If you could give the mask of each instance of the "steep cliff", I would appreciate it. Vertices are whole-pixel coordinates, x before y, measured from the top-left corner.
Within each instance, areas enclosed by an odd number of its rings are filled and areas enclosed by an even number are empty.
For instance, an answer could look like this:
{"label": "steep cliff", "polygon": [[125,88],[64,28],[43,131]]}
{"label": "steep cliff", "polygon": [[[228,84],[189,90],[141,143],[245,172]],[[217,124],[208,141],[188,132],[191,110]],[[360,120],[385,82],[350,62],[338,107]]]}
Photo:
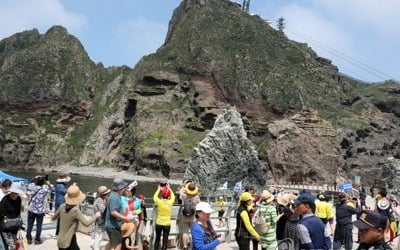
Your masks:
{"label": "steep cliff", "polygon": [[[0,123],[3,127],[6,139],[2,153],[2,158],[5,166],[15,166],[22,167],[27,166],[40,167],[53,166],[66,163],[78,162],[87,141],[107,112],[118,110],[122,106],[114,101],[121,98],[126,73],[129,69],[125,67],[105,69],[102,65],[96,65],[92,62],[79,41],[64,28],[59,26],[54,26],[42,35],[36,29],[19,33],[0,41]],[[114,89],[113,93],[109,94],[110,88]],[[115,88],[115,84],[120,85]]]}
{"label": "steep cliff", "polygon": [[242,12],[236,3],[226,0],[184,0],[173,13],[165,43],[153,54],[143,57],[133,70],[124,66],[107,68],[93,63],[78,40],[61,27],[55,26],[44,34],[39,34],[37,30],[22,32],[0,41],[0,123],[3,127],[4,145],[0,157],[5,166],[31,167],[56,166],[61,164],[103,166],[115,166],[141,175],[162,176],[178,178],[183,176],[194,148],[203,140],[213,127],[216,118],[227,106],[233,106],[241,115],[248,138],[254,144],[269,181],[314,182],[326,182],[340,175],[345,177],[360,173],[368,184],[370,174],[380,170],[388,157],[400,158],[399,87],[395,82],[372,85],[364,84],[345,77],[326,59],[320,57],[306,45],[289,40],[283,33],[271,28],[263,18]]}

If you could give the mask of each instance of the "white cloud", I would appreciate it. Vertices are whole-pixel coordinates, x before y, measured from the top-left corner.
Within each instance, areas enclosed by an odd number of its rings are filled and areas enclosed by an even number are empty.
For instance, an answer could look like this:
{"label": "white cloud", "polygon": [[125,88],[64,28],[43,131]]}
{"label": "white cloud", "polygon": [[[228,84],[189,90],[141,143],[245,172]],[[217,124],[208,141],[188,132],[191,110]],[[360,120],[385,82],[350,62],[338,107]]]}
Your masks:
{"label": "white cloud", "polygon": [[140,17],[123,23],[118,27],[116,28],[114,36],[113,46],[118,46],[120,51],[125,54],[122,56],[130,60],[128,62],[122,62],[131,66],[139,60],[145,55],[155,52],[164,42],[168,27],[168,24],[153,21]]}
{"label": "white cloud", "polygon": [[69,31],[78,32],[87,25],[87,20],[83,15],[72,13],[66,10],[60,0],[0,0],[0,39],[7,37],[15,33],[34,28],[38,28],[41,32],[45,32],[50,27],[57,24],[66,27]]}
{"label": "white cloud", "polygon": [[331,57],[333,56],[321,48],[322,47],[333,48],[344,53],[348,53],[354,49],[351,34],[347,34],[336,24],[320,16],[308,9],[295,5],[290,5],[285,7],[278,12],[278,16],[283,16],[286,21],[286,25],[285,32],[288,36],[290,38],[297,41],[306,42],[321,55]]}
{"label": "white cloud", "polygon": [[314,4],[323,8],[329,11],[338,18],[345,18],[350,21],[359,23],[360,25],[369,27],[377,32],[383,32],[388,35],[393,34],[397,36],[400,32],[400,25],[399,27],[400,19],[400,1],[396,0],[320,0],[313,0]]}
{"label": "white cloud", "polygon": [[[338,66],[341,71],[364,80],[377,81],[390,78],[387,74],[397,79],[399,78],[397,67],[400,62],[400,53],[397,47],[400,41],[400,14],[400,1],[396,0],[317,0],[311,0],[310,4],[300,6],[296,4],[285,5],[278,12],[276,17],[283,16],[287,21],[287,28],[285,32],[289,38],[297,41],[306,42],[320,55],[327,58],[332,59],[334,64]],[[375,76],[362,69],[363,66],[355,66],[354,60],[360,61],[385,73],[387,75]],[[328,52],[315,44],[315,42],[322,46],[331,50],[335,50],[336,55]],[[348,56],[344,61],[342,56],[337,56],[338,52]],[[348,62],[350,56],[351,63]]]}

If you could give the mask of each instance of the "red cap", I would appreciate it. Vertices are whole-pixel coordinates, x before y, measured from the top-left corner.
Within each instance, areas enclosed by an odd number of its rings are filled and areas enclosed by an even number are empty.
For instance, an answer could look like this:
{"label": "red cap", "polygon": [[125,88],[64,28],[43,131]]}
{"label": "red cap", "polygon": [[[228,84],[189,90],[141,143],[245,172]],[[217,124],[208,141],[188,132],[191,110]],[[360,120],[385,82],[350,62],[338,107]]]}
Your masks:
{"label": "red cap", "polygon": [[171,194],[170,190],[168,189],[170,188],[163,186],[165,187],[161,187],[161,196],[164,198],[169,198]]}
{"label": "red cap", "polygon": [[146,197],[142,194],[140,194],[139,196],[138,194],[138,198],[143,201],[145,198]]}

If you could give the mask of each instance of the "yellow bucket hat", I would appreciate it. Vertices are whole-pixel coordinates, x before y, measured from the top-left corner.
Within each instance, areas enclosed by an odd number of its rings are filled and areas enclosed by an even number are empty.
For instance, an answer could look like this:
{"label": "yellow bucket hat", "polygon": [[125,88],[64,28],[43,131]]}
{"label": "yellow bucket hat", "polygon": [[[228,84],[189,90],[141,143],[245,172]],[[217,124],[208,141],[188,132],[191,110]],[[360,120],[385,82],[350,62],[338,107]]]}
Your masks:
{"label": "yellow bucket hat", "polygon": [[198,188],[194,183],[190,182],[191,183],[187,183],[185,186],[185,189],[184,189],[186,193],[187,194],[192,195],[196,195],[198,192]]}

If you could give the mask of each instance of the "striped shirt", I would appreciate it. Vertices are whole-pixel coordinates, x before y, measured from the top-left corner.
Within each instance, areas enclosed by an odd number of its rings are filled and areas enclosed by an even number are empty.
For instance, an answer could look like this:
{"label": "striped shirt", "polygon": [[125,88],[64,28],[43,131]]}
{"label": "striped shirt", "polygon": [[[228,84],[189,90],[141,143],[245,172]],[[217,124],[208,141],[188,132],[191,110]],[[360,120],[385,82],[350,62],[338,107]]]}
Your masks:
{"label": "striped shirt", "polygon": [[272,247],[273,246],[277,244],[276,236],[276,232],[277,212],[276,207],[273,205],[268,205],[260,204],[258,210],[259,208],[259,216],[265,218],[267,228],[269,229],[266,232],[261,235],[261,241],[260,241],[262,248]]}

